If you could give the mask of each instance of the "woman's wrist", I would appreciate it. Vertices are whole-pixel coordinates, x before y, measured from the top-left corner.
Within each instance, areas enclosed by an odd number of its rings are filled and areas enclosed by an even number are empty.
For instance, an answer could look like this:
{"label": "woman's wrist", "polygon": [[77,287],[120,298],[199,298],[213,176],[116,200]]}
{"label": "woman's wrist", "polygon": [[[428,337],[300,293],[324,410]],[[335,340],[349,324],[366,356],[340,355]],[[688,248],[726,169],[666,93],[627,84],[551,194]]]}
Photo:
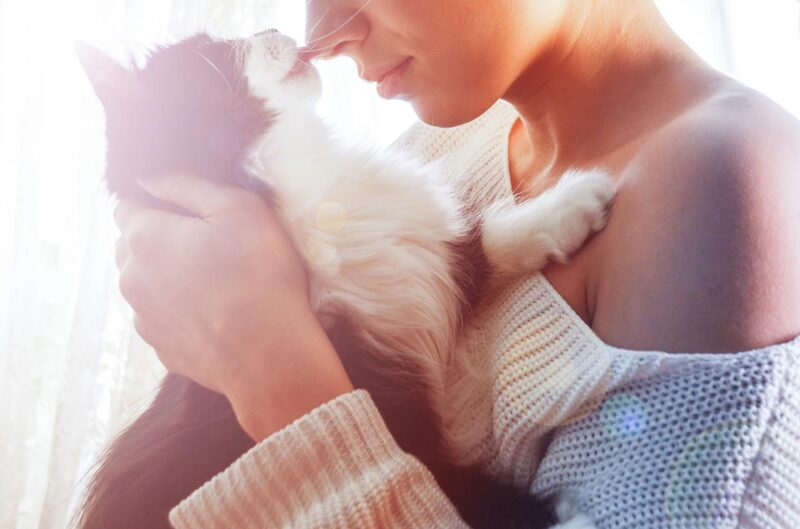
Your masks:
{"label": "woman's wrist", "polygon": [[[284,358],[285,371],[280,378],[280,387],[266,387],[258,375],[248,376],[232,386],[226,394],[241,426],[256,443],[280,430],[319,406],[343,394],[353,391],[353,386],[333,346],[321,326],[317,324],[304,337],[300,342],[275,353]],[[263,380],[276,380],[275,373],[268,377],[264,376]],[[272,364],[268,367],[273,371],[280,368]]]}

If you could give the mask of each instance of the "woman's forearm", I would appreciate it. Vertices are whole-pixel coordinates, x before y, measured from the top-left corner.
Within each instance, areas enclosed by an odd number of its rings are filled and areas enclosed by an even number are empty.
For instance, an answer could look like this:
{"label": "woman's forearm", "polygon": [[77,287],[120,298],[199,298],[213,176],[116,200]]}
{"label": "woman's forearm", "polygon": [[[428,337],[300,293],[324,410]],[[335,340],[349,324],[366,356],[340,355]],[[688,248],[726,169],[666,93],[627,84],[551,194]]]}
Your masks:
{"label": "woman's forearm", "polygon": [[171,510],[170,523],[177,529],[258,529],[269,527],[317,528],[321,527],[342,528],[359,527],[464,529],[468,527],[437,483],[433,475],[419,460],[399,448],[367,391],[358,389],[315,408],[287,427],[265,439]]}
{"label": "woman's forearm", "polygon": [[[353,386],[330,341],[321,326],[314,322],[308,332],[287,344],[280,354],[284,361],[278,366],[274,361],[264,366],[271,371],[269,378],[254,372],[245,379],[241,379],[226,394],[243,429],[255,442],[259,442],[326,402],[353,390]],[[271,388],[265,387],[265,380],[273,379],[277,376],[284,380],[283,387],[296,389],[290,393],[280,393]],[[287,377],[296,379],[288,382]]]}

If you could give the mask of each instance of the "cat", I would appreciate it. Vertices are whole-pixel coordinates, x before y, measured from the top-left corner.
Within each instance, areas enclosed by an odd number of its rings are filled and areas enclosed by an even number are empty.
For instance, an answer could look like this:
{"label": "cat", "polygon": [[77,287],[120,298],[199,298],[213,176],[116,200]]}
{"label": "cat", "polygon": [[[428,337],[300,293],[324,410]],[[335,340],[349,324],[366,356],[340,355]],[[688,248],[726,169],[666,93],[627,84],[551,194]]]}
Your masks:
{"label": "cat", "polygon": [[[155,207],[188,214],[147,194],[134,179],[174,171],[186,171],[253,190],[274,209],[307,264],[312,304],[355,387],[367,389],[399,446],[425,464],[465,521],[473,528],[546,527],[556,522],[554,500],[532,497],[488,476],[477,463],[462,464],[452,454],[456,444],[466,442],[449,435],[444,425],[452,405],[488,376],[474,354],[458,351],[458,338],[469,329],[471,309],[489,282],[539,270],[551,258],[564,263],[590,234],[603,228],[615,193],[614,183],[602,169],[567,172],[556,185],[535,199],[518,204],[506,199],[481,212],[470,207],[456,188],[439,180],[436,164],[422,164],[395,151],[348,145],[335,136],[313,110],[322,90],[317,69],[299,55],[295,41],[272,29],[249,38],[225,40],[203,33],[151,50],[143,67],[126,68],[88,44],[76,43],[77,54],[106,112],[107,162],[105,177],[110,194],[120,198],[136,198]],[[79,513],[81,529],[169,528],[168,511],[255,445],[238,424],[227,398],[176,374],[166,374],[151,405],[113,440],[101,456]],[[451,384],[452,373],[460,373],[459,384]]]}

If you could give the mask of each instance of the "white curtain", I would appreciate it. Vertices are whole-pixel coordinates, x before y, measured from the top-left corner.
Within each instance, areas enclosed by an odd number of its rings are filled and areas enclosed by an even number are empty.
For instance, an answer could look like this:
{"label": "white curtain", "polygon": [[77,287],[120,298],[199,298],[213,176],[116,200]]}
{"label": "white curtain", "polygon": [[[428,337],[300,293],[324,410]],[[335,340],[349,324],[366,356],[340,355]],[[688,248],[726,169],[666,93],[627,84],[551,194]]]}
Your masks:
{"label": "white curtain", "polygon": [[118,292],[112,245],[118,233],[113,222],[113,204],[106,196],[101,178],[104,161],[103,114],[73,53],[73,38],[87,40],[124,60],[128,44],[139,57],[147,46],[204,27],[221,34],[247,34],[271,24],[280,9],[266,1],[126,0],[4,0],[0,9],[0,313],[0,528],[63,528],[84,483],[81,479],[108,439],[144,404],[164,371],[151,350],[134,334],[130,310]]}
{"label": "white curtain", "polygon": [[[146,404],[164,371],[153,352],[134,334],[130,311],[118,291],[112,248],[117,232],[112,216],[113,203],[106,197],[102,181],[104,139],[102,112],[72,53],[72,39],[79,38],[101,47],[122,61],[129,51],[140,60],[148,45],[174,39],[203,28],[220,35],[247,35],[274,26],[302,40],[304,3],[300,0],[0,0],[0,426],[0,528],[63,528],[85,483],[85,474],[103,446]],[[800,10],[797,0],[661,0],[657,2],[673,25],[711,64],[759,89],[800,117],[800,51],[798,25]],[[350,137],[367,137],[385,145],[415,119],[405,103],[380,101],[373,88],[356,79],[354,65],[344,58],[320,64],[327,90],[318,110]]]}

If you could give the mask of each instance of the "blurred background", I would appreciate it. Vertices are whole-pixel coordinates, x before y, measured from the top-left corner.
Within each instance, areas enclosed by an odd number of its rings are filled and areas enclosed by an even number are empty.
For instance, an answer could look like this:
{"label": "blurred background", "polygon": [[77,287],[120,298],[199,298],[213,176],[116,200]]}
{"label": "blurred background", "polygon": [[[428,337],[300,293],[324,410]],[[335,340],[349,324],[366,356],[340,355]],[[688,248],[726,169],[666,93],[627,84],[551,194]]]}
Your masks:
{"label": "blurred background", "polygon": [[[303,0],[0,0],[0,426],[0,527],[6,529],[63,528],[85,485],[85,474],[103,446],[148,403],[155,386],[165,372],[153,351],[134,333],[131,311],[118,291],[113,245],[118,233],[113,220],[113,203],[106,195],[101,177],[104,165],[104,118],[100,107],[73,53],[72,40],[79,39],[96,45],[122,61],[141,60],[150,45],[177,39],[203,29],[220,36],[246,36],[273,26],[303,42],[305,8]],[[674,28],[710,64],[767,95],[800,118],[800,3],[796,0],[660,0],[656,2]],[[346,136],[386,145],[416,119],[406,102],[380,100],[373,86],[359,80],[351,60],[341,58],[320,63],[325,92],[317,110]]]}

